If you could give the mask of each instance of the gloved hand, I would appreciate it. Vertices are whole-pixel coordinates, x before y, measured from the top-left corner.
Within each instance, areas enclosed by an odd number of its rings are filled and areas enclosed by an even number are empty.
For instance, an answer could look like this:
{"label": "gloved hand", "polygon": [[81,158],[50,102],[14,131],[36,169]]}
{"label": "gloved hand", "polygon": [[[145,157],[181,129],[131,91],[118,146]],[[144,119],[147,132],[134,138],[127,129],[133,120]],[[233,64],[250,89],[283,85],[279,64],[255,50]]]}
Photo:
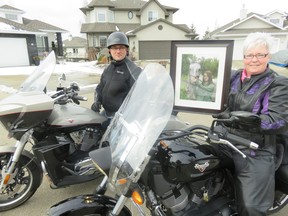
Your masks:
{"label": "gloved hand", "polygon": [[95,102],[91,105],[91,109],[96,112],[100,112],[101,107],[101,103],[98,101],[96,102]]}
{"label": "gloved hand", "polygon": [[230,112],[225,111],[217,114],[213,114],[212,116],[213,118],[222,119],[229,119],[231,117]]}

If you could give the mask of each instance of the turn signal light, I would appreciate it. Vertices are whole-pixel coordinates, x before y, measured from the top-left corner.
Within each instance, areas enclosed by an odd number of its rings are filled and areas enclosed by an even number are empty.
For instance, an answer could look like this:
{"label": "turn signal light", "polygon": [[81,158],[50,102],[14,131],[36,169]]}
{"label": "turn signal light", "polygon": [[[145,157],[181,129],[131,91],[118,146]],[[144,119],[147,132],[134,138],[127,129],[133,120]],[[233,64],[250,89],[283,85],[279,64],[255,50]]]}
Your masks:
{"label": "turn signal light", "polygon": [[10,178],[10,174],[7,174],[4,180],[4,185],[7,185],[9,181]]}
{"label": "turn signal light", "polygon": [[141,192],[137,191],[133,191],[132,196],[132,200],[136,203],[140,205],[142,205],[144,202],[144,197]]}
{"label": "turn signal light", "polygon": [[117,182],[119,185],[122,185],[127,183],[127,179],[125,178],[121,178],[123,179],[118,179]]}

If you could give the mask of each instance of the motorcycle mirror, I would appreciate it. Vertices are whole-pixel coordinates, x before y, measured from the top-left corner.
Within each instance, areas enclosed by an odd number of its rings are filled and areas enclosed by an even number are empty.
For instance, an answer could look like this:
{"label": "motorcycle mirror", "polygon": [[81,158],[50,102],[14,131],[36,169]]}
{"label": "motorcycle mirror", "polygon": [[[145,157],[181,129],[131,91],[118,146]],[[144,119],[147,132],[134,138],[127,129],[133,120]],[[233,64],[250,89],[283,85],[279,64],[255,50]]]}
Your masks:
{"label": "motorcycle mirror", "polygon": [[77,82],[73,82],[70,84],[70,88],[74,90],[75,91],[80,91],[80,88]]}
{"label": "motorcycle mirror", "polygon": [[59,86],[60,87],[62,87],[62,81],[66,81],[66,75],[64,73],[58,78]]}
{"label": "motorcycle mirror", "polygon": [[60,78],[61,80],[66,81],[66,74],[65,76],[64,72]]}

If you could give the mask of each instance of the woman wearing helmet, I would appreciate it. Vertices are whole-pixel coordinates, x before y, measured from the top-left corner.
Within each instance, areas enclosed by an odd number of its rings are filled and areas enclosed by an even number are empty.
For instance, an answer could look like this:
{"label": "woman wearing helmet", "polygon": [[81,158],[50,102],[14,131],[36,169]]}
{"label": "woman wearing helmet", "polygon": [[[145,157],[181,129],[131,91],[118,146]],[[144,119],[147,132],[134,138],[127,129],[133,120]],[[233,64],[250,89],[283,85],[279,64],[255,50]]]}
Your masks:
{"label": "woman wearing helmet", "polygon": [[109,119],[111,119],[119,108],[135,81],[138,77],[142,69],[129,59],[127,58],[129,50],[129,46],[128,39],[124,33],[120,32],[114,32],[109,35],[107,41],[107,45],[111,57],[111,61],[107,68],[105,68],[101,76],[100,81],[96,88],[95,101],[92,105],[91,109],[98,113],[103,105],[105,116]]}

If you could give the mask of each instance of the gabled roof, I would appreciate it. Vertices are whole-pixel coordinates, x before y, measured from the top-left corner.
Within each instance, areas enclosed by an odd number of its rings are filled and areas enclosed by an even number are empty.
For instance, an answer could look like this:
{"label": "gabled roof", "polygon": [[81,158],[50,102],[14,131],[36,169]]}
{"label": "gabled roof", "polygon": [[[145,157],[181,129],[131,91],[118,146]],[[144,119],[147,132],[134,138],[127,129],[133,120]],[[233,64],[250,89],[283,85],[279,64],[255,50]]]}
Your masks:
{"label": "gabled roof", "polygon": [[138,10],[142,8],[146,3],[146,1],[138,0],[115,0],[117,1],[112,1],[115,7],[114,9],[117,10]]}
{"label": "gabled roof", "polygon": [[63,45],[67,48],[78,48],[87,47],[87,40],[85,38],[79,37],[72,37],[72,39],[70,40],[68,39],[63,41]]}
{"label": "gabled roof", "polygon": [[0,5],[0,9],[4,9],[13,11],[17,11],[21,13],[26,13],[24,11],[14,7],[7,5],[2,5],[1,7]]}
{"label": "gabled roof", "polygon": [[137,28],[129,32],[129,34],[133,35],[134,34],[138,32],[155,24],[161,22],[163,22],[173,27],[183,31],[187,33],[191,33],[191,30],[186,26],[188,25],[182,24],[174,24],[166,20],[161,18],[162,19],[158,19],[146,25],[140,26]]}
{"label": "gabled roof", "polygon": [[23,18],[23,24],[25,24],[25,26],[30,27],[35,29],[39,29],[40,31],[51,32],[55,32],[64,33],[68,32],[68,31],[58,27],[52,25],[41,21],[39,20],[32,20],[25,18]]}
{"label": "gabled roof", "polygon": [[93,0],[86,6],[89,7],[93,7],[97,6],[95,7],[104,6],[113,7],[113,3],[109,0]]}
{"label": "gabled roof", "polygon": [[[68,31],[58,27],[52,25],[41,21],[39,20],[31,20],[26,18],[22,18],[23,24],[7,19],[3,18],[0,17],[1,18],[0,21],[1,22],[5,23],[11,26],[13,26],[14,32],[14,33],[18,33],[15,31],[19,30],[18,34],[23,34],[23,31],[27,31],[26,33],[28,34],[44,32],[55,32],[64,33],[68,32]],[[11,6],[7,5],[4,5],[0,7],[0,9],[2,9],[16,11],[20,13],[25,13],[25,12],[21,10]]]}
{"label": "gabled roof", "polygon": [[83,23],[81,27],[81,33],[91,33],[97,31],[97,33],[109,33],[109,34],[117,30],[118,27],[119,31],[126,32],[127,32],[139,27],[140,25],[141,24],[119,23]]}
{"label": "gabled roof", "polygon": [[147,1],[137,0],[120,0],[116,1],[104,0],[93,0],[85,7],[79,9],[82,11],[85,15],[87,11],[90,11],[94,9],[94,7],[107,7],[111,9],[109,10],[140,10],[140,9],[146,2]]}
{"label": "gabled roof", "polygon": [[278,28],[282,30],[285,29],[280,26],[273,23],[268,20],[264,19],[263,17],[256,14],[252,14],[252,15],[238,22],[233,25],[232,25],[227,28],[223,30],[224,32],[236,27],[243,23],[249,21],[247,20],[257,19],[267,24],[276,27],[274,28]]}
{"label": "gabled roof", "polygon": [[161,5],[161,8],[167,11],[173,11],[173,13],[174,13],[180,9],[168,6],[166,6],[162,5],[156,0],[150,0],[149,2],[141,0],[117,0],[113,1],[107,0],[93,0],[85,7],[79,9],[82,11],[85,15],[87,11],[90,11],[94,9],[94,7],[109,7],[111,11],[112,10],[116,11],[119,10],[130,10],[139,11],[146,5],[151,1],[155,1],[159,6]]}
{"label": "gabled roof", "polygon": [[149,0],[141,9],[136,15],[139,16],[142,14],[143,10],[145,10],[146,7],[150,4],[152,3],[150,2],[155,2],[164,12],[165,16],[169,16],[169,14],[164,6],[160,4],[157,0]]}
{"label": "gabled roof", "polygon": [[287,31],[288,24],[287,19],[284,23],[284,27],[281,27],[265,19],[265,15],[263,15],[256,13],[255,13],[252,12],[247,14],[247,18],[241,20],[240,18],[234,20],[218,28],[211,32],[210,33],[211,35],[224,34],[236,34],[241,35],[239,34],[247,35],[247,34],[252,32],[259,31],[259,29],[255,28],[240,29],[236,29],[235,27],[240,24],[248,21],[251,19],[255,18],[266,23],[272,27],[274,27],[275,28],[270,28],[264,29],[266,28],[261,28],[261,31],[264,32],[280,32]]}
{"label": "gabled roof", "polygon": [[275,11],[272,11],[264,15],[264,17],[268,17],[272,15],[273,14],[278,13],[284,15],[282,16],[287,16],[288,14],[282,11],[278,10],[273,10]]}
{"label": "gabled roof", "polygon": [[26,26],[23,24],[17,22],[11,21],[11,20],[0,17],[0,23],[3,23],[10,26],[11,27],[10,30],[4,29],[0,29],[0,32],[4,32],[18,34],[43,34],[42,32],[37,29],[35,29],[32,27]]}

